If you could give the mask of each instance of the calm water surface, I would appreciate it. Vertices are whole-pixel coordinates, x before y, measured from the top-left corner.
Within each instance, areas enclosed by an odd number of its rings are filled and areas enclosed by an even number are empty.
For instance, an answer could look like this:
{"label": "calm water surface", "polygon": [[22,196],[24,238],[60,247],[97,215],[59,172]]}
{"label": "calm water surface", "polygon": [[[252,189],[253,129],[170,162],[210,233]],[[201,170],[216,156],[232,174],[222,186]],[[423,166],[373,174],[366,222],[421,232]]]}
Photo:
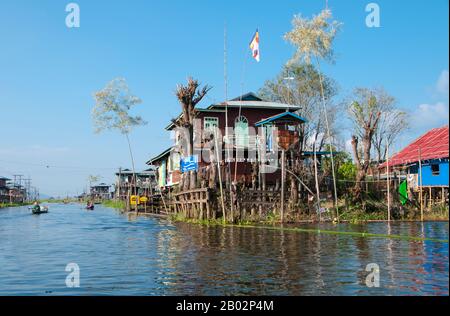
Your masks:
{"label": "calm water surface", "polygon": [[[87,212],[79,204],[50,205],[50,213],[38,216],[31,215],[27,208],[0,209],[0,295],[449,295],[449,272],[448,243],[363,238],[341,235],[298,233],[245,228],[204,227],[186,224],[174,224],[165,220],[121,214],[111,209],[98,206],[94,212]],[[402,223],[396,224],[374,223],[365,225],[320,226],[324,229],[347,230],[420,236],[443,239],[448,239],[449,223]],[[65,270],[67,263],[76,263],[80,266],[81,288],[66,288],[65,281],[68,274]],[[365,286],[366,266],[373,262],[380,266],[380,288],[369,288]]]}

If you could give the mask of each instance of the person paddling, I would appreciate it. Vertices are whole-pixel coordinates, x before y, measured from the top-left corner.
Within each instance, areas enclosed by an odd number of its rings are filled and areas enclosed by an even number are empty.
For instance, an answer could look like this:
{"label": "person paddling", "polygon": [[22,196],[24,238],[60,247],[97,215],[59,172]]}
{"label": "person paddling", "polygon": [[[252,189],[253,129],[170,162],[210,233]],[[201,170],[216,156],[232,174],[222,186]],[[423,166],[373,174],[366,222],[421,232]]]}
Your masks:
{"label": "person paddling", "polygon": [[38,201],[35,201],[33,205],[32,211],[35,212],[40,212],[41,209],[39,204]]}
{"label": "person paddling", "polygon": [[90,201],[88,201],[87,204],[86,209],[91,210],[93,210],[94,206],[94,204]]}

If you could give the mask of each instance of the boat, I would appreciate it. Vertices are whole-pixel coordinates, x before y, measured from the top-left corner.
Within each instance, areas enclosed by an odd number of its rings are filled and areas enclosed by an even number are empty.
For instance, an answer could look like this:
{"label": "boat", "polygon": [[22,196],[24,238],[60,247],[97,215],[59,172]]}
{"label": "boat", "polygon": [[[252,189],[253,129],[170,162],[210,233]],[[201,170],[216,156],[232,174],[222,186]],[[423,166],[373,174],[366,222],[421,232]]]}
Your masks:
{"label": "boat", "polygon": [[48,213],[48,207],[46,206],[40,206],[38,211],[34,207],[30,208],[33,215],[36,215]]}
{"label": "boat", "polygon": [[86,206],[86,209],[89,210],[94,210],[94,205],[93,204],[91,205]]}

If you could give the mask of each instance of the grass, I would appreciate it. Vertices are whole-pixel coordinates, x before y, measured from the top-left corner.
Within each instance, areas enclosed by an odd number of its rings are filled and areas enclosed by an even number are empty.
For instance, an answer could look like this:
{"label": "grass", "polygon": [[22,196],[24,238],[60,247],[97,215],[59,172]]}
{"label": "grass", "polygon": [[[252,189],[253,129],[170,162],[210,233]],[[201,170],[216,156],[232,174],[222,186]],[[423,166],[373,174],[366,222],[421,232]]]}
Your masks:
{"label": "grass", "polygon": [[385,211],[366,212],[362,210],[354,210],[350,211],[344,211],[340,213],[339,220],[342,221],[346,221],[351,223],[354,224],[362,223],[370,221],[378,221],[387,220],[387,215]]}
{"label": "grass", "polygon": [[[204,220],[187,218],[182,214],[174,214],[170,216],[170,220],[174,222],[180,222],[205,226],[225,226],[229,224],[231,223],[225,221],[221,216],[221,218],[213,219],[202,219]],[[253,222],[246,220],[241,220],[243,221],[239,221],[233,226],[248,226],[254,224]]]}
{"label": "grass", "polygon": [[46,199],[44,200],[40,200],[40,203],[56,204],[69,203],[74,202],[78,202],[78,200],[74,199]]}
{"label": "grass", "polygon": [[126,204],[125,201],[109,200],[105,200],[107,201],[103,201],[102,204],[103,206],[111,208],[120,209],[122,210],[126,208]]}
{"label": "grass", "polygon": [[0,203],[0,210],[1,208],[16,207],[27,206],[32,204],[31,202],[28,202],[24,203]]}
{"label": "grass", "polygon": [[344,235],[362,238],[379,238],[396,239],[412,241],[430,241],[442,243],[448,243],[448,240],[432,238],[426,238],[414,236],[386,234],[377,234],[365,232],[342,231],[334,230],[326,230],[294,227],[268,226],[269,222],[259,225],[255,225],[248,222],[243,222],[236,224],[225,223],[222,218],[211,220],[203,220],[187,219],[181,214],[171,215],[171,220],[175,222],[180,222],[204,226],[238,227],[240,228],[255,229],[261,229],[277,231],[283,231],[295,233],[309,233],[333,235]]}

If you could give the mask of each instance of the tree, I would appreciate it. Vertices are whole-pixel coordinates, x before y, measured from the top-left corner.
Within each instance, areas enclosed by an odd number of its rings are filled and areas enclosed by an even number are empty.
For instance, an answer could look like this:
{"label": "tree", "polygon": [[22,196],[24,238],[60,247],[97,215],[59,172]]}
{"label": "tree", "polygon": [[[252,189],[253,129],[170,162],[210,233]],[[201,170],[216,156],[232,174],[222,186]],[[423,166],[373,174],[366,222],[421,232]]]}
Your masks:
{"label": "tree", "polygon": [[101,177],[102,176],[96,175],[89,175],[88,178],[89,185],[92,186],[92,183],[95,183],[99,181]]}
{"label": "tree", "polygon": [[377,162],[380,163],[388,158],[387,155],[387,146],[391,147],[395,142],[397,138],[404,130],[408,129],[409,125],[408,117],[407,113],[391,107],[382,112],[378,126],[374,134],[373,140],[373,144],[376,154]]}
{"label": "tree", "polygon": [[356,181],[355,186],[353,191],[355,200],[360,200],[362,191],[362,183],[366,178],[367,172],[370,166],[371,158],[371,148],[375,134],[379,125],[380,120],[382,113],[391,108],[394,102],[394,98],[387,94],[382,88],[376,89],[356,88],[353,93],[353,99],[350,103],[348,109],[349,116],[353,122],[354,130],[354,134],[352,137],[352,147],[357,169]]}
{"label": "tree", "polygon": [[333,19],[331,10],[326,9],[310,19],[304,18],[300,15],[296,15],[292,21],[293,29],[289,32],[285,34],[284,38],[296,47],[296,51],[290,62],[295,64],[299,61],[303,61],[307,63],[311,63],[312,59],[320,58],[330,62],[334,62],[333,42],[342,25],[343,24]]}
{"label": "tree", "polygon": [[[329,121],[328,120],[325,91],[322,77],[320,74],[320,59],[331,62],[334,62],[333,42],[342,24],[333,19],[330,9],[326,9],[310,19],[304,18],[300,16],[294,16],[293,23],[293,29],[289,32],[285,34],[284,38],[296,47],[296,51],[289,63],[297,63],[303,61],[309,64],[314,57],[319,72],[319,77],[324,115],[325,119],[325,124],[327,128],[327,136],[330,148],[332,148],[332,141]],[[339,218],[337,190],[333,153],[331,153],[331,158],[334,189],[334,198],[337,215]],[[314,154],[315,165],[317,165],[317,158]],[[320,204],[320,198],[317,192],[318,203]],[[318,192],[317,175],[316,176],[316,186]],[[315,142],[318,140],[315,137]]]}
{"label": "tree", "polygon": [[98,182],[100,180],[101,176],[99,175],[89,175],[87,179],[89,183],[89,190],[93,189],[92,188],[92,184]]}
{"label": "tree", "polygon": [[[194,121],[197,115],[196,106],[206,95],[210,90],[212,88],[207,85],[201,88],[199,82],[190,77],[188,81],[187,85],[178,85],[175,93],[182,107],[182,115],[180,123],[174,120],[174,122],[177,126],[185,128],[188,133],[183,136],[190,138],[184,140],[187,144],[187,152],[183,152],[181,153],[184,157],[193,155],[194,149],[193,150],[194,142]],[[195,171],[190,171],[189,178],[183,176],[183,186],[186,188],[195,189],[197,176]]]}
{"label": "tree", "polygon": [[338,106],[331,103],[332,98],[336,95],[338,90],[337,83],[332,79],[322,74],[311,64],[293,64],[285,66],[279,75],[274,79],[265,82],[264,86],[260,89],[259,94],[263,99],[278,102],[295,105],[300,105],[302,108],[295,113],[308,120],[308,124],[301,125],[299,133],[300,137],[300,151],[312,150],[317,139],[316,147],[317,151],[321,151],[324,147],[327,133],[325,121],[325,115],[324,111],[318,110],[316,105],[320,104],[322,96],[321,91],[321,81],[318,77],[322,76],[322,80],[324,95],[328,104],[328,117],[330,129],[330,133],[333,138],[337,136],[338,130],[336,123],[336,114],[338,111]]}
{"label": "tree", "polygon": [[134,193],[136,196],[136,176],[135,165],[129,135],[133,129],[135,127],[147,124],[140,116],[134,116],[130,115],[130,110],[135,106],[142,103],[141,99],[131,93],[125,79],[121,78],[116,78],[107,84],[105,88],[99,91],[94,93],[95,104],[92,113],[93,120],[95,128],[95,133],[100,133],[105,130],[116,130],[125,135],[128,145],[133,171],[133,183]]}
{"label": "tree", "polygon": [[[343,192],[346,187],[347,182],[353,182],[356,177],[356,167],[352,160],[351,155],[344,151],[339,151],[341,152],[336,152],[334,157],[335,165],[337,172],[337,177],[340,181],[338,182],[338,186],[339,192]],[[331,166],[331,158],[325,157],[322,161],[322,165],[323,173],[327,176],[331,175],[332,171]]]}

